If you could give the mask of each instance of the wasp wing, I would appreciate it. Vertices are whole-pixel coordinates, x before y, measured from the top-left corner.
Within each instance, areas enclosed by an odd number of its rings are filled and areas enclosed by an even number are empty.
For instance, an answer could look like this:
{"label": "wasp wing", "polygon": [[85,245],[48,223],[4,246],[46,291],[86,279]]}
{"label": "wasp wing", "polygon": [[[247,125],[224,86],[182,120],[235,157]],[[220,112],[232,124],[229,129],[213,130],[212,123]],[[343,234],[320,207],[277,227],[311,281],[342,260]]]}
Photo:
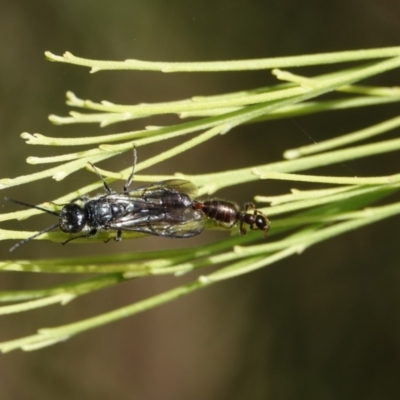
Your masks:
{"label": "wasp wing", "polygon": [[154,184],[147,185],[132,189],[128,191],[128,192],[131,197],[150,198],[157,198],[161,197],[167,193],[182,193],[187,195],[191,197],[196,197],[198,192],[197,187],[191,182],[186,180],[180,179],[171,179],[169,180],[161,181]]}
{"label": "wasp wing", "polygon": [[137,232],[164,237],[177,238],[186,238],[198,235],[203,231],[205,223],[203,214],[195,209],[188,208],[182,209],[173,209],[165,211],[159,210],[143,210],[142,212],[130,215],[108,224],[104,229]]}

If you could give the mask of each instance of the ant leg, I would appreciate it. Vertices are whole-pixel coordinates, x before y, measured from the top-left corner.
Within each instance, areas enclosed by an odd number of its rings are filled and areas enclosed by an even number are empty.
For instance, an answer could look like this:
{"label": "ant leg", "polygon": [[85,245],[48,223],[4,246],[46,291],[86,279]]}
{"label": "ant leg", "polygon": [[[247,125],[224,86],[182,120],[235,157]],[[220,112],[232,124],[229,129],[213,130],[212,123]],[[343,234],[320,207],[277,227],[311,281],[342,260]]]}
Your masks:
{"label": "ant leg", "polygon": [[[245,204],[245,208],[246,214],[250,209],[250,211],[253,210],[253,215],[256,215],[258,211],[255,209],[255,205],[254,204],[250,202],[246,202]],[[254,223],[249,223],[250,230],[255,230],[258,228],[254,228]]]}
{"label": "ant leg", "polygon": [[246,212],[250,210],[254,210],[254,214],[256,214],[257,209],[256,211],[255,206],[254,204],[250,202],[246,202],[245,205],[245,210]]}
{"label": "ant leg", "polygon": [[[258,209],[257,211],[254,204],[250,202],[246,202],[245,204],[245,208],[246,214],[249,210],[252,211],[253,211],[253,215],[255,216],[259,213]],[[251,230],[256,230],[259,228],[255,227],[254,228],[254,223],[249,223],[250,229]]]}
{"label": "ant leg", "polygon": [[245,224],[243,220],[241,220],[240,223],[239,231],[241,235],[241,236],[245,236],[247,232],[247,231],[244,225]]}
{"label": "ant leg", "polygon": [[104,178],[99,172],[95,166],[90,162],[89,163],[89,164],[93,169],[95,172],[99,177],[103,183],[104,188],[105,190],[108,194],[112,194],[113,192],[107,183]]}
{"label": "ant leg", "polygon": [[268,223],[264,229],[264,238],[267,237],[268,233],[270,229],[270,226],[268,218],[267,221]]}
{"label": "ant leg", "polygon": [[135,144],[133,147],[133,162],[132,171],[127,180],[124,186],[123,190],[126,195],[129,191],[129,187],[132,182],[134,177],[137,160],[137,152]]}

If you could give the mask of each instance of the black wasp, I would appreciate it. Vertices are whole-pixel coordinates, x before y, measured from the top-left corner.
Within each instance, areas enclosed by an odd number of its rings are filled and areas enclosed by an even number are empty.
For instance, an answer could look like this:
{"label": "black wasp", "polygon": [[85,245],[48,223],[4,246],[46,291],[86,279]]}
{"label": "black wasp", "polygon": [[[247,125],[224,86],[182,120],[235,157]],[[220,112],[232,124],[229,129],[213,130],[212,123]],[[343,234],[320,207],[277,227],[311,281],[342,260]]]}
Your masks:
{"label": "black wasp", "polygon": [[192,207],[191,197],[196,195],[197,187],[192,183],[186,180],[176,179],[168,180],[132,189],[128,189],[133,179],[136,162],[136,149],[134,149],[134,160],[132,172],[125,183],[122,194],[112,190],[94,166],[90,164],[102,181],[106,194],[93,198],[82,196],[63,206],[60,212],[54,211],[13,199],[6,198],[6,200],[31,208],[35,208],[59,217],[59,222],[14,245],[10,250],[11,252],[21,245],[45,233],[57,228],[66,233],[85,233],[67,239],[63,244],[79,238],[88,238],[94,236],[99,230],[116,231],[115,241],[120,241],[122,237],[122,231],[136,232],[174,238],[186,238],[197,235],[204,229],[204,218],[201,212]]}
{"label": "black wasp", "polygon": [[[102,181],[106,194],[92,198],[85,196],[80,197],[63,206],[60,212],[49,210],[39,206],[8,198],[6,200],[31,208],[35,208],[59,217],[59,222],[10,247],[11,252],[24,243],[52,230],[58,228],[63,232],[72,234],[81,233],[66,240],[63,244],[79,238],[88,238],[97,234],[99,230],[116,231],[115,241],[121,241],[123,231],[137,232],[154,235],[173,238],[188,238],[199,234],[203,231],[205,224],[205,219],[209,218],[224,227],[231,228],[238,222],[240,223],[240,232],[243,236],[246,232],[244,225],[248,224],[251,229],[264,230],[264,237],[268,232],[270,224],[267,218],[250,203],[246,203],[246,210],[241,212],[235,203],[215,199],[203,201],[191,200],[197,193],[197,187],[192,183],[186,180],[177,179],[167,180],[133,189],[128,189],[133,180],[137,156],[134,147],[134,161],[132,171],[125,184],[122,193],[114,192],[97,170],[94,165],[90,164]],[[247,213],[251,209],[254,213]]]}

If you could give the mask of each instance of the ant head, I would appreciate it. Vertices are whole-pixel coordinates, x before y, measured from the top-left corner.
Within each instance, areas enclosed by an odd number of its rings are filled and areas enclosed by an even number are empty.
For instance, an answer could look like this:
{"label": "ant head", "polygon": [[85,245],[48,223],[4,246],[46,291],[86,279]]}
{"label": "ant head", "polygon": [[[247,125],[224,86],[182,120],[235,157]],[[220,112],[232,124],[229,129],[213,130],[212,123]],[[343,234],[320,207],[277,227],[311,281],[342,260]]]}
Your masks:
{"label": "ant head", "polygon": [[266,236],[270,228],[270,224],[268,219],[262,214],[257,214],[254,222],[258,229],[265,231],[264,236]]}
{"label": "ant head", "polygon": [[68,233],[77,233],[82,231],[86,224],[86,216],[85,211],[82,207],[75,203],[71,203],[66,205],[65,205],[59,215],[59,227],[61,231]]}

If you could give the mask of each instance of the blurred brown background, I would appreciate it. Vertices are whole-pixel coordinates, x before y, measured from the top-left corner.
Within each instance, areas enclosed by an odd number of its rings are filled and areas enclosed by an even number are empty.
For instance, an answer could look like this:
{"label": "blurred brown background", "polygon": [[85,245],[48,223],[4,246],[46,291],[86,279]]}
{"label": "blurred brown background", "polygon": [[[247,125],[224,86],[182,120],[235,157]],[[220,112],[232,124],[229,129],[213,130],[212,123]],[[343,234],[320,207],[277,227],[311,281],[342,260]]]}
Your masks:
{"label": "blurred brown background", "polygon": [[[357,231],[310,249],[303,254],[247,276],[234,279],[162,307],[76,337],[67,342],[32,353],[15,352],[0,356],[0,399],[141,399],[145,400],[208,399],[399,399],[400,346],[399,317],[400,250],[398,249],[398,219]],[[0,125],[1,141],[0,159],[1,177],[12,177],[40,170],[43,166],[30,166],[24,161],[27,156],[59,154],[72,149],[31,147],[18,137],[22,131],[37,132],[50,136],[99,135],[100,128],[94,125],[52,126],[47,120],[47,114],[66,115],[69,110],[64,103],[64,93],[70,89],[80,97],[122,103],[154,102],[259,87],[274,82],[268,71],[214,74],[162,74],[146,72],[102,72],[91,76],[86,68],[46,62],[42,53],[47,49],[58,55],[67,50],[81,57],[116,60],[131,58],[159,61],[192,61],[255,58],[399,45],[400,32],[400,2],[392,0],[280,1],[229,0],[213,1],[174,0],[170,1],[106,0],[0,1]],[[146,173],[199,173],[260,164],[281,159],[284,150],[368,126],[398,114],[398,104],[367,109],[344,111],[240,128]],[[183,282],[171,277],[139,280],[77,300],[65,307],[53,307],[21,315],[2,317],[0,335],[2,341],[34,333],[40,327],[60,325],[126,305]],[[26,244],[12,257],[51,257],[190,246],[220,239],[225,233],[204,232],[200,237],[181,242],[150,238],[120,243],[60,246],[46,241]],[[59,183],[49,179],[3,191],[4,195],[36,203],[55,198],[95,179],[84,170]],[[400,172],[397,153],[324,169],[327,174],[367,176]],[[25,289],[54,285],[74,277],[37,276],[26,274],[6,273],[1,275],[0,290]],[[290,186],[263,182],[218,194],[242,202],[256,195],[285,193]],[[169,117],[110,126],[101,132],[119,132],[176,120]],[[32,231],[53,223],[51,217],[42,216],[21,223]],[[145,159],[172,145],[166,142],[139,150],[139,159]],[[105,166],[116,171],[131,164],[131,155],[114,158]],[[398,83],[398,71],[373,80],[373,84],[392,85]],[[7,259],[10,242],[0,243],[1,259]],[[18,229],[19,223],[15,221],[3,226]],[[1,210],[10,211],[14,206],[4,203]],[[322,72],[308,68],[305,73]]]}

